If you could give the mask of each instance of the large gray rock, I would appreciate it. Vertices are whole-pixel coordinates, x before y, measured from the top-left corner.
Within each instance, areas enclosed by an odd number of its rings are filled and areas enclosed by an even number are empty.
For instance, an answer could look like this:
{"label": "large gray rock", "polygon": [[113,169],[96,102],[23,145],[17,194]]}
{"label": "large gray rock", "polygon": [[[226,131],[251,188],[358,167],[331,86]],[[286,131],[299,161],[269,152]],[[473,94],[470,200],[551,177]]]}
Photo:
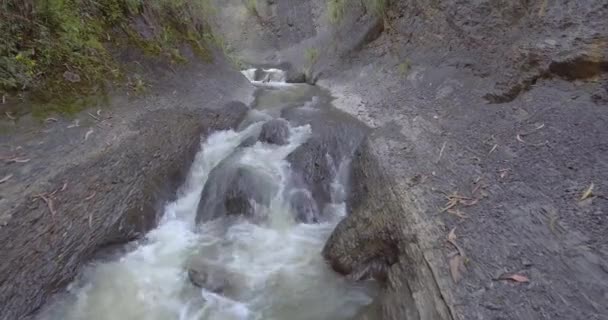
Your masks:
{"label": "large gray rock", "polygon": [[308,189],[321,213],[324,207],[333,200],[331,184],[336,180],[340,165],[349,160],[367,133],[368,128],[355,119],[330,107],[327,107],[313,113],[297,108],[290,109],[283,112],[283,116],[298,125],[309,124],[312,128],[312,136],[303,144],[290,154],[287,158],[291,165],[294,176],[293,183],[296,187]]}
{"label": "large gray rock", "polygon": [[259,138],[260,141],[272,144],[283,145],[287,144],[289,141],[289,123],[284,119],[274,119],[267,122],[263,126]]}
{"label": "large gray rock", "polygon": [[263,205],[267,205],[279,189],[276,183],[271,177],[264,173],[243,165],[239,163],[238,159],[240,155],[238,153],[225,160],[211,172],[202,192],[201,199],[197,210],[196,223],[198,223],[228,215],[239,215],[252,216],[255,212],[254,203]]}

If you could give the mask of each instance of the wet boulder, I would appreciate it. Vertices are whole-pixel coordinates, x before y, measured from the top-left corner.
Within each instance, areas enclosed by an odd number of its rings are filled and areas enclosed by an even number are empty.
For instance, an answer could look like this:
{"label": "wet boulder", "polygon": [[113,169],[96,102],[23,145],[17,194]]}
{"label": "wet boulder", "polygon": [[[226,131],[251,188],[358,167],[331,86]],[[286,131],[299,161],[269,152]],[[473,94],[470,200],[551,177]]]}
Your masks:
{"label": "wet boulder", "polygon": [[210,173],[209,177],[202,192],[201,199],[197,210],[196,223],[210,220],[227,215],[238,215],[253,216],[255,213],[255,203],[263,205],[268,205],[273,196],[278,192],[278,186],[271,176],[254,168],[241,164],[238,160],[239,156],[236,155],[224,161]]}
{"label": "wet boulder", "polygon": [[259,138],[260,141],[272,144],[282,145],[286,145],[289,141],[289,123],[284,119],[274,119],[267,122],[263,125]]}
{"label": "wet boulder", "polygon": [[342,165],[347,164],[367,133],[369,129],[353,118],[339,111],[329,108],[313,113],[294,108],[283,113],[283,117],[287,119],[295,125],[312,125],[312,136],[286,158],[292,167],[294,185],[309,190],[321,213],[326,205],[338,199],[332,199],[332,184],[338,180],[338,174]]}
{"label": "wet boulder", "polygon": [[296,221],[304,223],[318,223],[319,212],[318,207],[311,194],[307,190],[303,189],[298,189],[291,192],[290,197],[290,205],[292,210],[295,214]]}

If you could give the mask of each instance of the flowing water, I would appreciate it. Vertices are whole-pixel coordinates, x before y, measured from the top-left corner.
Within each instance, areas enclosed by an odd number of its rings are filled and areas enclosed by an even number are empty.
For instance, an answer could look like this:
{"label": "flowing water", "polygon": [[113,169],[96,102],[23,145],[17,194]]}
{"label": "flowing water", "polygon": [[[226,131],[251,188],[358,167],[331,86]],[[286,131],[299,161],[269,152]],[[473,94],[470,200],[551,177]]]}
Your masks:
{"label": "flowing water", "polygon": [[[42,311],[39,320],[180,320],[283,319],[287,320],[308,319],[354,319],[363,307],[371,303],[375,291],[372,284],[351,282],[336,274],[326,265],[320,253],[324,243],[335,226],[345,213],[344,196],[346,174],[338,174],[333,183],[329,217],[321,223],[313,224],[297,223],[284,196],[291,169],[285,158],[311,136],[310,125],[290,126],[289,144],[281,146],[258,142],[243,148],[243,142],[259,133],[262,122],[258,120],[275,116],[281,105],[290,105],[306,109],[323,97],[310,95],[312,86],[302,85],[289,86],[279,83],[280,87],[261,89],[257,97],[258,111],[253,111],[238,131],[224,131],[213,134],[203,141],[190,170],[188,178],[178,192],[177,200],[166,205],[164,215],[157,228],[148,233],[142,241],[131,244],[128,252],[119,257],[95,262],[86,268],[68,290]],[[228,157],[234,156],[237,151],[240,163],[272,177],[280,189],[274,193],[269,205],[256,207],[267,218],[260,221],[254,221],[243,218],[217,219],[204,222],[198,226],[194,223],[202,191],[212,170]],[[198,288],[190,282],[187,268],[189,261],[195,257],[210,267],[221,270],[223,287],[221,291]],[[278,80],[269,76],[270,80],[257,83],[269,87]]]}

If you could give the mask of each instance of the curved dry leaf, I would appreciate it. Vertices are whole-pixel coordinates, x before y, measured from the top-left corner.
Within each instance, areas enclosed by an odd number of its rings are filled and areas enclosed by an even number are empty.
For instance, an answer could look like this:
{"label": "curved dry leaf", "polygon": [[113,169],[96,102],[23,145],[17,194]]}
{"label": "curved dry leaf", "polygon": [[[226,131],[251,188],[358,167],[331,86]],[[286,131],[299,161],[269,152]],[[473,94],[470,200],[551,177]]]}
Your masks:
{"label": "curved dry leaf", "polygon": [[580,201],[581,201],[585,200],[593,195],[594,183],[591,183],[589,187],[585,190],[580,199]]}
{"label": "curved dry leaf", "polygon": [[517,274],[507,274],[509,275],[504,275],[499,278],[499,280],[509,280],[514,281],[520,283],[527,283],[529,282],[529,278],[523,275]]}
{"label": "curved dry leaf", "polygon": [[5,178],[0,179],[0,184],[4,183],[11,179],[13,176],[13,174],[10,174],[4,177]]}
{"label": "curved dry leaf", "polygon": [[457,238],[455,234],[456,227],[454,228],[449,232],[448,237],[448,241],[451,242],[455,242]]}
{"label": "curved dry leaf", "polygon": [[449,261],[450,272],[454,282],[457,283],[462,279],[462,272],[465,270],[464,261],[463,257],[458,254],[455,254]]}
{"label": "curved dry leaf", "polygon": [[14,158],[9,160],[10,162],[21,163],[26,163],[31,161],[31,159],[27,158]]}
{"label": "curved dry leaf", "polygon": [[79,127],[80,121],[79,119],[75,119],[73,123],[66,127],[69,129],[70,128]]}
{"label": "curved dry leaf", "polygon": [[95,130],[91,129],[87,131],[85,135],[84,140],[86,141],[89,137],[94,131]]}

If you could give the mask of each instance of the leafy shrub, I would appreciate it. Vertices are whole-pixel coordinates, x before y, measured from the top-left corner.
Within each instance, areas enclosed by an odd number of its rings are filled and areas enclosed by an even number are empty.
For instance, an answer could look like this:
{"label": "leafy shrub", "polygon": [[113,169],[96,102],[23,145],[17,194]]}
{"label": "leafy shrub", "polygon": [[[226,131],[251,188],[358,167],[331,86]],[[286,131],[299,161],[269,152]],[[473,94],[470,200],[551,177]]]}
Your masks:
{"label": "leafy shrub", "polygon": [[[126,42],[140,47],[147,53],[166,56],[172,61],[177,63],[185,61],[177,49],[180,43],[190,43],[197,53],[208,56],[203,39],[206,28],[205,21],[212,9],[209,0],[0,0],[0,75],[0,95],[4,92],[30,91],[43,102],[102,93],[105,82],[119,78],[120,69],[107,49],[109,45],[119,45],[117,38],[126,37]],[[152,39],[144,39],[128,25],[136,15],[154,21],[157,31]]]}

